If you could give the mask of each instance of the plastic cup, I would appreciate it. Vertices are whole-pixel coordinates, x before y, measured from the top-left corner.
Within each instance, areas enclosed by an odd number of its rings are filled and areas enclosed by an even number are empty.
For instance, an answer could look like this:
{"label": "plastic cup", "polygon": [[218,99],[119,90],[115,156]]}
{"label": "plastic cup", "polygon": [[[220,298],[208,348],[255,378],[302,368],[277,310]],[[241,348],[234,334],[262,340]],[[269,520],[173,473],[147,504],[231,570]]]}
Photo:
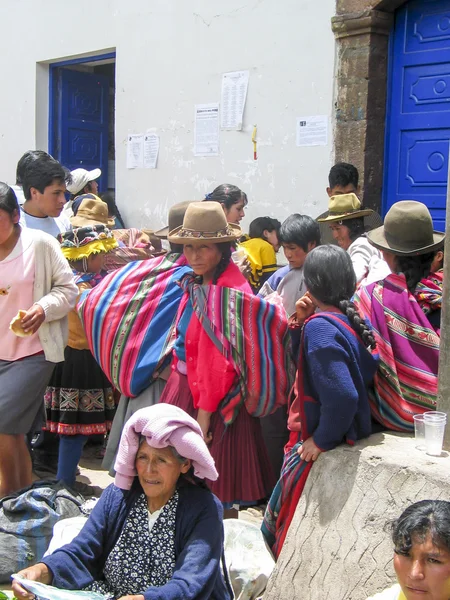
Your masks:
{"label": "plastic cup", "polygon": [[425,429],[424,414],[418,414],[413,416],[415,433],[416,448],[420,450],[426,450],[425,439]]}
{"label": "plastic cup", "polygon": [[424,413],[425,436],[426,454],[433,456],[440,456],[442,452],[444,435],[446,424],[446,417],[445,413],[438,414],[434,413]]}

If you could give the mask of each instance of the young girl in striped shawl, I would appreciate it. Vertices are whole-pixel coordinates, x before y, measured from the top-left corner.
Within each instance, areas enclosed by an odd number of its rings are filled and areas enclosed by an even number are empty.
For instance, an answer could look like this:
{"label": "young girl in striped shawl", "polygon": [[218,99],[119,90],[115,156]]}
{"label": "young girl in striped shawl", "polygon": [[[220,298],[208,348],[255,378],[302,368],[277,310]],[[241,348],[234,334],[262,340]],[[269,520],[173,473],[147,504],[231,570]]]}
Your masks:
{"label": "young girl in striped shawl", "polygon": [[340,247],[325,245],[313,249],[306,258],[304,272],[307,293],[297,301],[295,317],[291,321],[292,327],[303,327],[300,348],[300,354],[293,401],[290,405],[288,423],[290,438],[285,447],[285,455],[280,478],[273,492],[266,511],[262,528],[263,533],[276,558],[280,552],[307,478],[313,463],[321,453],[331,450],[342,443],[354,444],[356,440],[369,436],[371,432],[371,420],[367,389],[377,368],[377,357],[370,352],[375,346],[374,338],[369,328],[359,316],[351,300],[355,290],[356,278],[350,256]]}

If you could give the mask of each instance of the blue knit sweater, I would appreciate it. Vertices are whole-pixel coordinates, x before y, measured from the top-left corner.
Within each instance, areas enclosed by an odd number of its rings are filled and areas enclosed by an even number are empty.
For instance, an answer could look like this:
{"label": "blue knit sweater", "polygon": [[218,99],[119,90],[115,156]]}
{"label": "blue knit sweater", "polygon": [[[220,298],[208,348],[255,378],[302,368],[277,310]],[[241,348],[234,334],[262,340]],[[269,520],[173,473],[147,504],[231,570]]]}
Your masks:
{"label": "blue knit sweater", "polygon": [[[199,599],[230,600],[232,596],[221,575],[221,562],[224,536],[222,519],[223,511],[220,501],[209,491],[192,485],[179,486],[179,498],[176,517],[175,542],[176,562],[174,573],[170,581],[162,587],[152,587],[142,592],[146,600],[172,600]],[[60,588],[78,590],[103,577],[103,567],[123,528],[127,516],[143,489],[135,483],[130,491],[124,491],[111,484],[104,492],[79,535],[70,543],[42,560],[53,573],[52,585]]]}
{"label": "blue knit sweater", "polygon": [[299,430],[302,405],[306,422],[302,430],[302,439],[312,436],[315,444],[323,451],[331,450],[343,442],[351,443],[371,435],[371,417],[367,389],[377,369],[377,357],[371,354],[364,346],[359,336],[353,331],[347,318],[344,314],[333,315],[341,320],[337,321],[328,313],[318,313],[304,325],[302,354],[296,385],[296,397],[290,409],[289,420],[289,428],[294,431]]}

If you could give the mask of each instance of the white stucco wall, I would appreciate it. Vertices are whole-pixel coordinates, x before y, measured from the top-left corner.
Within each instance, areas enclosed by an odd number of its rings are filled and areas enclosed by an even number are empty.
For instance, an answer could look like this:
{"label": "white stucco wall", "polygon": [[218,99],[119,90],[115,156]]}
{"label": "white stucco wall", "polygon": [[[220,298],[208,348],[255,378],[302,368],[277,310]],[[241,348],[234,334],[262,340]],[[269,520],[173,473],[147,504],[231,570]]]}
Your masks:
{"label": "white stucco wall", "polygon": [[[324,189],[332,158],[332,123],[327,147],[297,148],[295,144],[296,116],[322,114],[332,115],[334,58],[334,40],[330,25],[336,0],[107,0],[2,0],[2,35],[0,39],[0,73],[4,84],[0,99],[1,114],[0,139],[0,178],[13,183],[17,160],[26,149],[37,147],[47,149],[48,106],[47,63],[116,49],[116,197],[121,211],[129,224],[157,228],[165,223],[168,206],[178,201],[202,198],[218,184],[228,182],[239,186],[250,196],[245,226],[255,216],[270,215],[282,220],[291,212],[303,212],[315,216],[327,208],[327,200]],[[220,156],[216,158],[194,158],[194,104],[219,101],[222,72],[245,69],[251,71],[243,131],[220,131]],[[162,137],[157,170],[126,170],[126,134],[144,132],[150,128]],[[258,161],[254,162],[251,135],[254,122],[258,125]]]}

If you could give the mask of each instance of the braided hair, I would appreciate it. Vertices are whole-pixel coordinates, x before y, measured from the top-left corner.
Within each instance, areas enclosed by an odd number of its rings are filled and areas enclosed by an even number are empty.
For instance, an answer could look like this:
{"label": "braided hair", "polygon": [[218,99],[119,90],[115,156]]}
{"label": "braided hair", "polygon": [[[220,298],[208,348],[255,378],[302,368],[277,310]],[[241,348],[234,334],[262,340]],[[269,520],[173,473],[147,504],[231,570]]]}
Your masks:
{"label": "braided hair", "polygon": [[431,265],[435,255],[435,251],[426,254],[411,256],[402,256],[396,255],[395,260],[397,271],[404,274],[405,276],[408,289],[411,293],[414,293],[418,283],[425,277],[429,276]]}
{"label": "braided hair", "polygon": [[306,257],[304,268],[305,282],[308,290],[316,299],[325,304],[338,308],[346,315],[353,330],[359,335],[366,347],[374,349],[376,344],[372,331],[365,321],[360,316],[355,305],[350,300],[356,290],[356,277],[350,257],[342,248],[334,245],[325,245],[314,248]]}

